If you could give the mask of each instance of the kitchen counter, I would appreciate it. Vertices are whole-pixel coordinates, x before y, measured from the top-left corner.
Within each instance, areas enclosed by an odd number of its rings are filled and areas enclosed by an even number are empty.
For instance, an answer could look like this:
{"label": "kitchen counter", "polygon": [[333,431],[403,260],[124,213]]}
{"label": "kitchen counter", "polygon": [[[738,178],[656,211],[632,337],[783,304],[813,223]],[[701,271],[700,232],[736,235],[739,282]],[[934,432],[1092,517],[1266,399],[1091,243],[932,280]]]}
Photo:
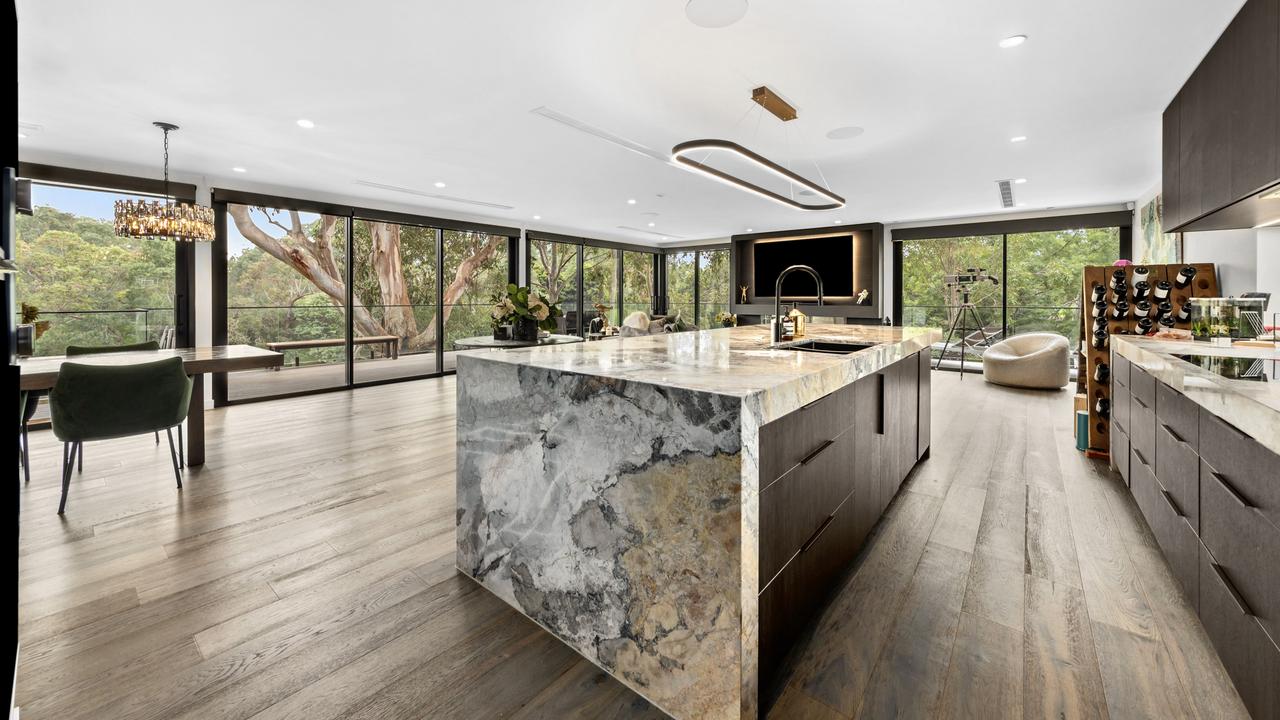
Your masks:
{"label": "kitchen counter", "polygon": [[[1280,366],[1280,350],[1251,347],[1229,347],[1191,341],[1167,341],[1144,337],[1117,335],[1111,338],[1115,351],[1159,380],[1245,433],[1273,452],[1280,453],[1280,382],[1276,382],[1276,371]],[[1230,379],[1177,357],[1177,355],[1194,355],[1260,359],[1275,362],[1267,369],[1272,381],[1261,381]]]}
{"label": "kitchen counter", "polygon": [[759,701],[760,429],[907,358],[914,360],[942,335],[935,329],[816,324],[799,340],[876,344],[849,355],[826,355],[770,345],[766,327],[757,326],[607,340],[566,346],[460,352],[457,356],[457,568],[676,718],[755,718]]}

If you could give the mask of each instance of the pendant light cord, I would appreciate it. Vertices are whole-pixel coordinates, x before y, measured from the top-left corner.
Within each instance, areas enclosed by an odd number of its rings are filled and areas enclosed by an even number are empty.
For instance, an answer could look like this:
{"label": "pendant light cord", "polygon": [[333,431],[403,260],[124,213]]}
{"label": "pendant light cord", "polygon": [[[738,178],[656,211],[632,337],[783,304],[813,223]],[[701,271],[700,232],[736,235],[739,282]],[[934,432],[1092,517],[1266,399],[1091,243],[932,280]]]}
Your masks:
{"label": "pendant light cord", "polygon": [[163,134],[163,142],[164,154],[163,158],[164,188],[165,202],[168,214],[172,214],[172,208],[169,179],[169,127],[162,128]]}

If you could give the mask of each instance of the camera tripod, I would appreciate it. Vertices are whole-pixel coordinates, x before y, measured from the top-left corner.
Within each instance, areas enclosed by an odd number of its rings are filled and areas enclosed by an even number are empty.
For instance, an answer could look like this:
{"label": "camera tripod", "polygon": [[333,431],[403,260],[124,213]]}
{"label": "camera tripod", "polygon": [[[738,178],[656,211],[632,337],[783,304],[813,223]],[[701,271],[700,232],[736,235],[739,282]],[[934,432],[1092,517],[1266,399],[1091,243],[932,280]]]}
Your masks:
{"label": "camera tripod", "polygon": [[967,348],[978,344],[969,341],[969,333],[968,318],[972,319],[975,328],[982,337],[982,344],[990,345],[990,340],[976,311],[976,307],[970,300],[970,287],[966,285],[961,288],[962,296],[962,302],[949,327],[942,351],[934,368],[939,370],[956,329],[960,331],[957,341],[960,351],[960,376],[962,381],[964,376]]}

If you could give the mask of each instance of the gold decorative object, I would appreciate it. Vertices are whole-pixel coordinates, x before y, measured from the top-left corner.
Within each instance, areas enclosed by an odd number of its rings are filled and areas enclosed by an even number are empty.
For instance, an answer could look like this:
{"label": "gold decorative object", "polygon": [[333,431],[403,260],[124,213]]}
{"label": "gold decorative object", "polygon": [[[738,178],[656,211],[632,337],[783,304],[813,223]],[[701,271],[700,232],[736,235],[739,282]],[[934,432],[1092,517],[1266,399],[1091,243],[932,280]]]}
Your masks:
{"label": "gold decorative object", "polygon": [[740,302],[743,304],[747,304],[748,286],[746,285],[739,285]]}
{"label": "gold decorative object", "polygon": [[792,320],[793,328],[792,337],[797,338],[804,337],[807,320],[807,315],[793,307],[788,313],[788,317]]}
{"label": "gold decorative object", "polygon": [[213,241],[215,236],[213,209],[208,207],[174,201],[169,192],[169,148],[168,137],[170,132],[179,129],[175,124],[156,121],[155,125],[164,132],[164,199],[156,201],[134,200],[115,201],[115,232],[118,237],[157,238],[181,241]]}

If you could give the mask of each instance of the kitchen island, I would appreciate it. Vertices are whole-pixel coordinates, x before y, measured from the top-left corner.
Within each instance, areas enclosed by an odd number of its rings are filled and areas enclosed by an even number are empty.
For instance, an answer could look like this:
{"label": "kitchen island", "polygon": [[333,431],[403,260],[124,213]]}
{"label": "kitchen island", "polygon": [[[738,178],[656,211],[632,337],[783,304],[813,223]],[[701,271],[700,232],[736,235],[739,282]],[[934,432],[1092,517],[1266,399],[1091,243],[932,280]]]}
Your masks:
{"label": "kitchen island", "polygon": [[746,718],[758,714],[762,681],[768,684],[791,641],[822,602],[913,465],[928,453],[929,347],[941,334],[935,329],[818,324],[802,339],[774,346],[761,326],[618,339],[567,346],[457,354],[457,568],[676,718]]}

